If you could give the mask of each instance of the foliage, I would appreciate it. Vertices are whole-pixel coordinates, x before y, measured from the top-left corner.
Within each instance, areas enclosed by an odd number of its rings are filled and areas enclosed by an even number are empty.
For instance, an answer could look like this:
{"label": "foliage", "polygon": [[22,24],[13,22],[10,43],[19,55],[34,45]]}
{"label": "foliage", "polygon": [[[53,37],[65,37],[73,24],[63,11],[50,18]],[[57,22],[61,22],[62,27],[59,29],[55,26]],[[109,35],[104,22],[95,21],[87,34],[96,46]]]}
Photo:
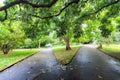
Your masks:
{"label": "foliage", "polygon": [[[8,53],[12,46],[12,48],[14,48],[18,45],[22,44],[22,40],[24,39],[24,33],[21,28],[20,26],[20,22],[18,21],[15,22],[9,25],[9,23],[8,22],[2,23],[0,23],[0,38],[1,36],[0,41],[0,46],[3,51],[3,52],[7,54]],[[6,52],[7,50],[8,52]]]}
{"label": "foliage", "polygon": [[26,49],[27,48],[31,48],[32,46],[32,40],[28,38],[29,39],[25,39],[24,43],[26,44],[24,45]]}
{"label": "foliage", "polygon": [[77,24],[74,29],[73,31],[74,35],[74,37],[75,39],[81,37],[83,33],[82,27]]}
{"label": "foliage", "polygon": [[[38,47],[39,43],[43,46],[45,46],[45,44],[52,43],[61,43],[61,39],[57,39],[58,37],[61,38],[61,36],[63,36],[70,42],[76,42],[74,43],[93,41],[97,41],[103,37],[109,38],[109,37],[115,30],[118,31],[120,30],[119,26],[120,24],[120,17],[119,19],[120,7],[119,0],[96,0],[98,1],[92,0],[31,0],[27,1],[30,2],[31,4],[29,4],[26,2],[25,5],[23,1],[25,1],[27,0],[17,0],[21,2],[16,5],[15,5],[8,7],[7,12],[8,13],[4,12],[7,10],[0,10],[0,19],[2,19],[6,18],[4,23],[5,23],[6,28],[8,28],[8,30],[7,31],[3,33],[0,32],[0,37],[2,33],[4,36],[6,33],[9,34],[10,34],[18,30],[16,30],[12,32],[12,29],[10,29],[9,25],[13,26],[13,24],[18,27],[20,26],[21,34],[22,32],[25,36],[24,40],[21,41],[17,40],[18,39],[16,35],[16,42],[12,42],[12,44],[14,43],[18,45],[13,47],[21,48],[19,47],[25,48],[29,48]],[[6,0],[4,6],[11,4],[11,2],[15,1],[17,1],[16,0]],[[6,44],[10,43],[7,41],[3,42],[3,41],[4,40],[0,41],[0,44],[4,43]],[[47,6],[44,4],[51,4],[49,3],[53,1],[54,2],[50,5],[52,6]],[[38,6],[40,7],[35,7],[31,5],[33,4]],[[55,35],[51,37],[47,37],[52,35],[49,34],[53,34]],[[11,36],[7,35],[5,36],[7,37],[6,39]],[[40,6],[42,4],[45,6],[43,7]],[[14,40],[13,36],[10,38]],[[85,24],[86,26],[86,27],[84,26]],[[24,44],[21,43],[25,42],[24,43]]]}
{"label": "foliage", "polygon": [[120,32],[116,32],[112,33],[110,37],[113,41],[115,43],[119,43],[120,41]]}
{"label": "foliage", "polygon": [[67,24],[67,21],[63,20],[65,19],[61,20],[61,18],[59,19],[57,19],[55,23],[57,27],[54,28],[55,32],[56,30],[57,37],[60,37],[66,35],[68,30],[69,30],[69,28]]}
{"label": "foliage", "polygon": [[[82,40],[83,40],[83,42],[85,41],[85,42],[88,42],[88,41],[95,41],[100,39],[100,36],[101,34],[100,34],[100,30],[98,28],[100,24],[100,21],[96,19],[95,20],[86,20],[83,25],[83,30],[84,32],[83,32],[83,36],[80,39],[83,38]],[[83,40],[84,39],[84,40]]]}
{"label": "foliage", "polygon": [[108,29],[107,27],[103,25],[104,26],[100,26],[101,33],[103,37],[107,37],[111,34],[112,30]]}

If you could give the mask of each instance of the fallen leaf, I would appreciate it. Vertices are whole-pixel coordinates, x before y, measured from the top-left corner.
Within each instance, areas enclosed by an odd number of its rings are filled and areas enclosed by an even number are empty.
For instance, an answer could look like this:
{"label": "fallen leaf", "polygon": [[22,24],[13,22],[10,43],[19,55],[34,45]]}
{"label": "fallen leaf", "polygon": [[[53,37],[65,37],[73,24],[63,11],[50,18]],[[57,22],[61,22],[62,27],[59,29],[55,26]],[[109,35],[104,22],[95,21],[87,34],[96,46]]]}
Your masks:
{"label": "fallen leaf", "polygon": [[64,80],[62,77],[61,80]]}
{"label": "fallen leaf", "polygon": [[42,73],[46,73],[47,72],[43,69],[42,68],[40,72]]}
{"label": "fallen leaf", "polygon": [[70,68],[70,70],[73,70],[73,68]]}
{"label": "fallen leaf", "polygon": [[51,69],[46,70],[49,72],[51,72]]}
{"label": "fallen leaf", "polygon": [[66,70],[67,67],[63,65],[61,65],[61,69],[64,70]]}
{"label": "fallen leaf", "polygon": [[98,74],[98,78],[102,79],[103,77],[99,75]]}

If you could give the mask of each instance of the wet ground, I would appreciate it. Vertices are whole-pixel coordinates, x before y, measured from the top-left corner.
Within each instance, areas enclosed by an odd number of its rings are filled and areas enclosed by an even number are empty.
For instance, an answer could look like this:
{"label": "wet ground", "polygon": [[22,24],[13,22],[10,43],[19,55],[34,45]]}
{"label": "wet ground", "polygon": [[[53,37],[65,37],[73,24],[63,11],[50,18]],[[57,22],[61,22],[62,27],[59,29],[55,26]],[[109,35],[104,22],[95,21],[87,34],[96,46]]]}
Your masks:
{"label": "wet ground", "polygon": [[9,68],[2,72],[0,72],[0,80],[32,80],[36,78],[36,77],[40,75],[41,77],[41,78],[37,80],[56,80],[56,79],[58,75],[56,74],[59,73],[59,69],[58,68],[59,66],[55,58],[52,53],[52,49],[50,48],[46,49],[45,49],[36,54],[29,58]]}
{"label": "wet ground", "polygon": [[0,80],[120,80],[120,62],[106,55],[93,47],[89,46],[85,46],[80,49],[79,50],[77,54],[74,58],[72,62],[68,65],[67,66],[63,66],[59,64],[58,63],[52,53],[52,49],[50,48],[43,50],[31,57],[15,65],[10,68],[9,68],[2,72],[0,72]]}
{"label": "wet ground", "polygon": [[64,80],[120,80],[120,62],[108,56],[96,49],[90,46],[84,46],[86,47],[82,47],[78,52],[78,53],[73,60],[72,63],[71,63],[67,66],[68,68],[68,70],[61,75],[64,77]]}

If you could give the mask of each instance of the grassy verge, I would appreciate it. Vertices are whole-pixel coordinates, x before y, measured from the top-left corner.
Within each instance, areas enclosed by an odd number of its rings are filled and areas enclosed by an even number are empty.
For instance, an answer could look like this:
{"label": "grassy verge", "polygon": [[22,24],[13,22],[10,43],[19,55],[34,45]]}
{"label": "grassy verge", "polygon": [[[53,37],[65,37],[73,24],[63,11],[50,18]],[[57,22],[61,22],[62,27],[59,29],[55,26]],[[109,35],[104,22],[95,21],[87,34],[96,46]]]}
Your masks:
{"label": "grassy verge", "polygon": [[18,49],[11,51],[9,54],[5,55],[2,54],[2,52],[0,52],[0,71],[1,71],[6,68],[12,65],[25,58],[33,54],[38,51],[40,50],[38,49]]}
{"label": "grassy verge", "polygon": [[72,60],[77,51],[80,47],[81,46],[75,46],[77,47],[72,47],[72,50],[70,50],[66,51],[65,48],[61,47],[63,48],[55,48],[53,49],[54,53],[54,54],[56,58],[60,63],[64,65],[70,63]]}
{"label": "grassy verge", "polygon": [[120,45],[113,45],[115,44],[111,45],[107,46],[109,45],[103,45],[103,49],[100,49],[103,51],[107,54],[111,56],[120,60]]}

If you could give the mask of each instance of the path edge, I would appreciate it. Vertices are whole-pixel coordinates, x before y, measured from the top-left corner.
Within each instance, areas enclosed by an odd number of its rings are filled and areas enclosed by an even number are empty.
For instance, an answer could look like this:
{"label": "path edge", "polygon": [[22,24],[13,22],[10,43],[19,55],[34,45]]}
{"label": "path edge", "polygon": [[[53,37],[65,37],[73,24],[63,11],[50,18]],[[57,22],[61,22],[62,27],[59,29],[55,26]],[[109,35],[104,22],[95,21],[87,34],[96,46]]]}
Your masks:
{"label": "path edge", "polygon": [[23,61],[28,58],[38,53],[39,52],[41,51],[36,51],[38,52],[35,52],[32,54],[20,60],[9,66],[1,70],[0,71],[1,72],[2,72],[13,66],[18,63]]}
{"label": "path edge", "polygon": [[109,56],[119,61],[120,61],[120,59],[117,58],[117,57],[107,54],[109,53],[105,51],[97,48],[95,48],[101,52],[105,53],[104,54]]}
{"label": "path edge", "polygon": [[81,45],[75,52],[75,54],[71,59],[69,63],[63,64],[65,65],[69,65],[73,60],[77,54],[78,52],[82,47]]}

